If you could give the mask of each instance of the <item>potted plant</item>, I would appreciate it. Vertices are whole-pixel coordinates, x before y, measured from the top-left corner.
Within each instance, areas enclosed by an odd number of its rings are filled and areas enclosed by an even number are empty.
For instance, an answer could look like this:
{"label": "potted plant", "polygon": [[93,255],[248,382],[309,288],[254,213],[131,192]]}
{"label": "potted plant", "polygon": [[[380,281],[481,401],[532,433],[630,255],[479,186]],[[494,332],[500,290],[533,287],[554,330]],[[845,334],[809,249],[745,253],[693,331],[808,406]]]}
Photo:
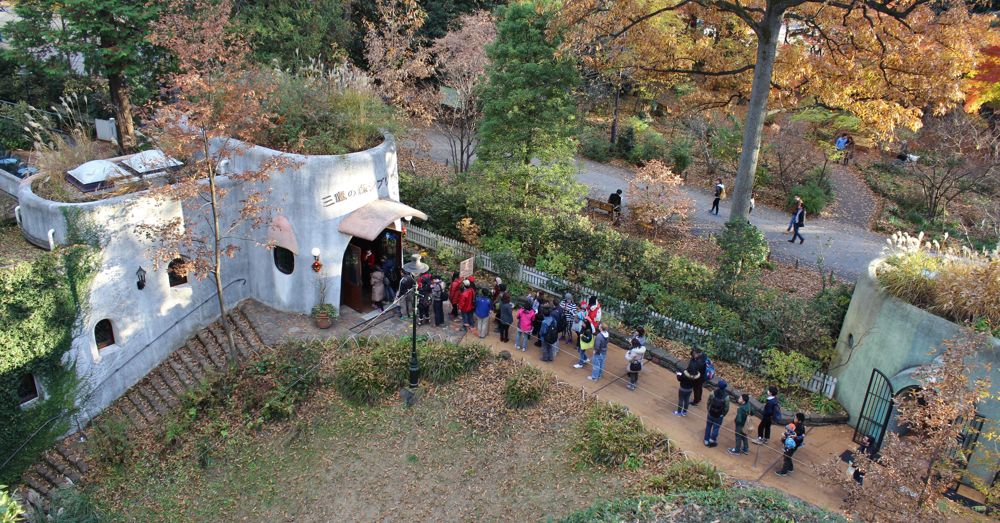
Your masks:
{"label": "potted plant", "polygon": [[338,314],[336,307],[325,302],[326,294],[326,281],[321,277],[317,277],[318,303],[312,309],[312,315],[316,327],[323,329],[331,328],[332,320],[336,318]]}

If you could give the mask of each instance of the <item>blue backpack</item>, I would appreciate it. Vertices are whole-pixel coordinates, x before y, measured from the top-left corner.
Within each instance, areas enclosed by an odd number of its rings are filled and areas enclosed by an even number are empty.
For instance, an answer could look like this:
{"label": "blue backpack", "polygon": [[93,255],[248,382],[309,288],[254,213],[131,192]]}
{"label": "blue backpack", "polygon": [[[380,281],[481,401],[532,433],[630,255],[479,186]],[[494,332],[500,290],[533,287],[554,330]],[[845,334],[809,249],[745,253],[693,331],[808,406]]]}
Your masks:
{"label": "blue backpack", "polygon": [[711,380],[715,378],[716,372],[714,365],[710,359],[706,355],[706,367],[705,376],[706,380]]}

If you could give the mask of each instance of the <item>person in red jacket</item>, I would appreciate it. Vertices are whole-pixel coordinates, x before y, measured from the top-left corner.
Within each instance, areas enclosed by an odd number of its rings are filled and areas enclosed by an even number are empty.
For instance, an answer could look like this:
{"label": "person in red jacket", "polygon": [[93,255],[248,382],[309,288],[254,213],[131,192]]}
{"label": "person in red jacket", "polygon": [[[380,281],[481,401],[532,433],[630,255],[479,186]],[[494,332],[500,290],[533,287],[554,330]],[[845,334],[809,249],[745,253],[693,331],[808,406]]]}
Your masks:
{"label": "person in red jacket", "polygon": [[459,310],[458,306],[461,293],[462,280],[460,278],[458,272],[454,272],[449,288],[448,295],[449,300],[451,303],[451,310],[450,314],[452,321],[456,320],[458,318]]}
{"label": "person in red jacket", "polygon": [[463,317],[463,329],[467,330],[471,328],[475,331],[475,326],[473,317],[473,313],[475,304],[475,291],[469,280],[462,281],[462,292],[459,301],[459,308]]}

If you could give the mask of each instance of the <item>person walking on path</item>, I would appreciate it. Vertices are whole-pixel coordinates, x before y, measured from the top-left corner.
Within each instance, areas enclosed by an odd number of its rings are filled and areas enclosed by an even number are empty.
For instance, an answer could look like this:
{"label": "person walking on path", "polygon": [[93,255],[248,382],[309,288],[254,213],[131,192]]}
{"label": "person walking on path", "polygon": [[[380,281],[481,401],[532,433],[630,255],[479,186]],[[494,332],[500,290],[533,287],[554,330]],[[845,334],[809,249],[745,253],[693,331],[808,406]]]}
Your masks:
{"label": "person walking on path", "polygon": [[726,391],[727,383],[725,380],[719,380],[718,387],[712,394],[708,402],[708,416],[705,431],[704,444],[708,447],[713,447],[717,446],[717,440],[719,431],[722,423],[729,410],[729,402],[728,395]]}
{"label": "person walking on path", "polygon": [[630,350],[626,353],[627,371],[629,379],[628,389],[633,391],[636,389],[639,376],[644,364],[644,358],[646,351],[646,347],[638,343],[638,340],[633,339]]}
{"label": "person walking on path", "polygon": [[516,313],[517,330],[515,344],[515,348],[519,349],[523,352],[527,350],[529,338],[532,327],[535,314],[529,303],[524,302]]}
{"label": "person walking on path", "polygon": [[712,214],[719,215],[719,207],[721,199],[725,199],[725,186],[723,183],[721,178],[718,178],[714,190],[714,198],[710,212]]}
{"label": "person walking on path", "polygon": [[487,288],[482,288],[480,294],[476,299],[474,311],[477,323],[477,334],[479,338],[484,338],[488,335],[489,329],[489,325],[490,313],[492,309],[492,301],[490,298],[490,292]]}
{"label": "person walking on path", "polygon": [[415,283],[412,275],[406,273],[400,280],[397,295],[401,297],[402,307],[400,311],[400,318],[409,317],[413,314],[413,297],[409,293],[415,289]]}
{"label": "person walking on path", "polygon": [[592,368],[592,374],[587,378],[592,381],[598,381],[602,376],[606,360],[607,351],[609,342],[609,333],[605,324],[601,323],[598,327],[598,332],[595,341]]}
{"label": "person walking on path", "polygon": [[747,420],[752,412],[752,407],[749,402],[750,398],[746,393],[740,395],[738,407],[735,418],[735,447],[728,450],[730,454],[736,455],[743,454],[749,454],[749,442],[745,431],[745,427]]}
{"label": "person walking on path", "polygon": [[380,311],[384,311],[383,302],[385,298],[385,277],[380,268],[376,266],[370,274],[370,282],[372,289],[371,301],[373,306],[377,307]]}
{"label": "person walking on path", "polygon": [[498,331],[501,342],[509,342],[509,329],[514,320],[513,315],[513,304],[511,303],[509,294],[505,294],[501,296],[501,302],[498,311],[499,324]]}
{"label": "person walking on path", "polygon": [[693,390],[693,399],[690,405],[692,407],[696,406],[701,403],[704,386],[704,382],[706,381],[707,357],[700,348],[694,347],[691,352],[691,356],[688,367],[698,374],[699,376],[694,385]]}
{"label": "person walking on path", "polygon": [[567,292],[559,305],[564,313],[564,319],[566,327],[564,331],[561,335],[563,340],[570,343],[574,342],[572,329],[576,319],[578,307],[573,300],[573,295]]}
{"label": "person walking on path", "polygon": [[803,203],[800,201],[797,205],[795,210],[792,215],[792,216],[789,228],[793,230],[793,235],[791,239],[787,240],[790,243],[794,243],[795,239],[798,238],[801,245],[804,241],[804,239],[799,232],[800,228],[805,226],[805,221],[806,211]]}
{"label": "person walking on path", "polygon": [[583,368],[589,361],[587,351],[593,348],[595,335],[594,326],[584,312],[580,311],[578,316],[582,323],[579,339],[578,349],[579,359],[577,363],[572,366],[575,368]]}
{"label": "person walking on path", "polygon": [[458,272],[454,272],[449,286],[448,297],[451,304],[451,309],[450,314],[452,322],[453,321],[457,320],[460,314],[459,305],[460,298],[462,291],[462,280],[461,280]]}
{"label": "person walking on path", "polygon": [[780,420],[780,408],[776,397],[778,392],[777,387],[772,385],[767,387],[767,399],[761,414],[761,419],[757,429],[758,436],[754,443],[759,444],[766,444],[770,438],[770,432],[773,421]]}
{"label": "person walking on path", "polygon": [[431,296],[435,327],[441,327],[444,323],[444,317],[443,304],[445,297],[444,283],[439,277],[435,276],[432,280],[431,285]]}
{"label": "person walking on path", "polygon": [[558,335],[558,322],[557,317],[559,313],[554,309],[552,312],[543,318],[539,332],[539,336],[542,341],[542,353],[541,360],[547,362],[553,361],[557,349]]}
{"label": "person walking on path", "polygon": [[462,327],[464,331],[475,330],[476,326],[473,319],[475,306],[475,291],[469,279],[462,281],[462,291],[459,300],[459,309],[462,314],[463,323]]}
{"label": "person walking on path", "polygon": [[691,395],[696,382],[700,379],[701,375],[698,371],[693,369],[690,366],[682,372],[677,372],[677,378],[679,382],[678,407],[672,414],[679,416],[686,416],[689,406]]}

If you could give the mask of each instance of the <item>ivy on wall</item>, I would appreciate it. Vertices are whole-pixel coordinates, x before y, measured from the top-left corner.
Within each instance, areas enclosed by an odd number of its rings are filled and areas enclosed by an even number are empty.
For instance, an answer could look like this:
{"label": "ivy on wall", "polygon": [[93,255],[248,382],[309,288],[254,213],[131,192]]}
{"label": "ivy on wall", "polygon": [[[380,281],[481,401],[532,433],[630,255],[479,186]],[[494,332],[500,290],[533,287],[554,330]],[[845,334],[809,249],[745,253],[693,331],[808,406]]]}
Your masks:
{"label": "ivy on wall", "polygon": [[[0,484],[17,484],[24,470],[68,428],[78,390],[78,382],[72,362],[63,362],[62,357],[70,347],[89,294],[89,285],[98,267],[99,251],[90,245],[78,244],[43,255],[29,263],[23,263],[0,273],[0,395]],[[22,378],[28,374],[34,375],[41,388],[39,400],[29,408],[22,409],[17,389]]]}

